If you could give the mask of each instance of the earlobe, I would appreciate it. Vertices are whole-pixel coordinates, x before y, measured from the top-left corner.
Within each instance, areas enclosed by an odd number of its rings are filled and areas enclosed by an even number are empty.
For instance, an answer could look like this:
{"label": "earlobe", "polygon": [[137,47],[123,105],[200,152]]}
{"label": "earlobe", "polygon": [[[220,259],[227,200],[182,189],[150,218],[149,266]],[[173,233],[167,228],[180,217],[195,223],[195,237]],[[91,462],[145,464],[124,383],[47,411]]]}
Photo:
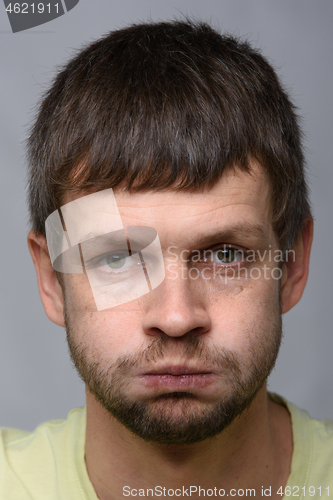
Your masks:
{"label": "earlobe", "polygon": [[27,236],[29,250],[35,266],[40,296],[46,313],[49,319],[60,326],[65,327],[64,316],[64,310],[63,295],[61,287],[58,281],[49,256],[46,239],[42,234],[36,234],[32,229]]}
{"label": "earlobe", "polygon": [[313,236],[313,221],[312,219],[306,222],[302,235],[298,239],[292,250],[288,251],[285,261],[282,268],[281,292],[282,302],[282,312],[283,314],[287,312],[298,303],[301,298],[306,285],[309,271],[309,264],[311,248]]}

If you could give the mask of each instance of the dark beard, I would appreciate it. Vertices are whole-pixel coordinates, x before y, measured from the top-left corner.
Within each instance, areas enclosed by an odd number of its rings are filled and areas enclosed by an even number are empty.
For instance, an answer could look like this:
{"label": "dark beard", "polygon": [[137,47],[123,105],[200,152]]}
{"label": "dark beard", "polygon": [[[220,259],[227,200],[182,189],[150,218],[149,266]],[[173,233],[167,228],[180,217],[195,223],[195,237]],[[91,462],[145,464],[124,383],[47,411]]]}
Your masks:
{"label": "dark beard", "polygon": [[[186,445],[196,443],[220,434],[238,416],[249,406],[261,386],[258,386],[254,393],[245,398],[225,398],[210,408],[203,408],[199,411],[191,412],[191,400],[195,402],[195,397],[189,393],[183,392],[168,393],[155,399],[155,405],[157,401],[164,405],[164,411],[158,411],[152,412],[147,404],[129,400],[123,395],[113,395],[111,399],[95,392],[94,394],[109,413],[134,434],[145,440],[166,445]],[[178,406],[177,410],[182,414],[176,418],[172,417],[172,406]],[[166,405],[168,405],[168,413],[166,413]]]}
{"label": "dark beard", "polygon": [[[101,367],[100,361],[90,361],[87,347],[75,343],[68,315],[65,313],[68,343],[72,359],[81,377],[90,391],[110,414],[134,434],[145,440],[167,445],[180,445],[196,443],[219,434],[249,407],[252,401],[265,382],[274,366],[280,346],[282,334],[282,326],[281,315],[270,332],[258,331],[258,338],[251,349],[251,362],[242,369],[239,361],[232,351],[213,346],[208,347],[200,336],[189,335],[177,342],[163,333],[139,354],[121,358],[107,369]],[[126,387],[126,377],[134,366],[151,366],[151,363],[163,358],[166,352],[172,349],[179,354],[186,354],[186,359],[200,359],[200,365],[206,364],[212,367],[218,367],[220,373],[228,384],[228,393],[216,403],[206,403],[199,401],[197,397],[189,392],[173,392],[160,395],[148,403],[128,398]]]}

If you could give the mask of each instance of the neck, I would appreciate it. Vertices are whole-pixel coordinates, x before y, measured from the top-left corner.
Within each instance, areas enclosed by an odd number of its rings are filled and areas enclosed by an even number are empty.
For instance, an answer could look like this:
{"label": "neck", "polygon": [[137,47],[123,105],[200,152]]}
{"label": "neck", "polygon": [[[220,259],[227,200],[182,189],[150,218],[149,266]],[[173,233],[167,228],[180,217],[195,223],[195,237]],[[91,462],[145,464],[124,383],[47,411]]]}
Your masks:
{"label": "neck", "polygon": [[[182,497],[185,490],[195,486],[206,489],[223,488],[227,494],[232,489],[254,489],[257,497],[261,497],[261,489],[277,486],[285,485],[289,476],[292,452],[292,438],[290,416],[286,409],[267,400],[266,387],[262,387],[251,405],[228,428],[217,436],[195,444],[168,446],[144,441],[134,435],[104,410],[92,394],[87,392],[86,464],[90,479],[100,500],[122,499],[126,496],[132,496],[141,489],[147,494],[147,489],[157,486],[166,487],[165,498],[168,489],[179,489],[178,494]],[[192,488],[191,495],[193,499],[199,497]]]}

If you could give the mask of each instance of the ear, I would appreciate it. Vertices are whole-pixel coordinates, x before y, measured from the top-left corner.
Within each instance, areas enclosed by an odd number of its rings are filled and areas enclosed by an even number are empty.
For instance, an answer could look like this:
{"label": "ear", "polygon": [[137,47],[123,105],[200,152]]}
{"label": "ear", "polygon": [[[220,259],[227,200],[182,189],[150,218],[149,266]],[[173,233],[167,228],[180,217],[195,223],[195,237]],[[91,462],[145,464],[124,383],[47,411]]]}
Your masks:
{"label": "ear", "polygon": [[39,292],[45,311],[49,319],[60,326],[65,327],[64,314],[64,306],[62,289],[58,281],[49,256],[46,239],[42,234],[36,234],[32,229],[27,236],[29,250],[35,266],[37,277]]}
{"label": "ear", "polygon": [[306,285],[309,271],[309,264],[311,248],[313,237],[313,220],[311,219],[305,224],[303,232],[294,246],[294,248],[287,253],[285,261],[282,268],[283,271],[281,284],[282,302],[282,312],[283,314],[287,312],[298,303],[301,298]]}

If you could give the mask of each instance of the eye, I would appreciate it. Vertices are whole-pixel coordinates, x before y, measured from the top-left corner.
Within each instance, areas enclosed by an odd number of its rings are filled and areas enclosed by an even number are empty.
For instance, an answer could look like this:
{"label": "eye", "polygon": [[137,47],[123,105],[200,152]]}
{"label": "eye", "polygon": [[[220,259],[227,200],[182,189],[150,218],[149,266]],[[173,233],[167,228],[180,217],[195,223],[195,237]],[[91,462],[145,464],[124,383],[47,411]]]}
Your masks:
{"label": "eye", "polygon": [[106,265],[111,269],[117,270],[122,268],[125,267],[127,257],[129,256],[127,252],[115,252],[108,254],[105,258],[105,265]]}
{"label": "eye", "polygon": [[215,262],[223,264],[230,264],[241,261],[242,260],[244,256],[244,252],[241,250],[236,248],[228,247],[222,247],[224,248],[219,248],[215,250],[213,250],[212,255],[212,260]]}
{"label": "eye", "polygon": [[130,255],[127,250],[116,250],[94,259],[92,263],[92,268],[96,268],[97,272],[103,272],[108,274],[108,275],[112,274],[117,275],[121,273],[131,273],[135,272],[138,268],[142,266],[139,256],[136,254]]}

